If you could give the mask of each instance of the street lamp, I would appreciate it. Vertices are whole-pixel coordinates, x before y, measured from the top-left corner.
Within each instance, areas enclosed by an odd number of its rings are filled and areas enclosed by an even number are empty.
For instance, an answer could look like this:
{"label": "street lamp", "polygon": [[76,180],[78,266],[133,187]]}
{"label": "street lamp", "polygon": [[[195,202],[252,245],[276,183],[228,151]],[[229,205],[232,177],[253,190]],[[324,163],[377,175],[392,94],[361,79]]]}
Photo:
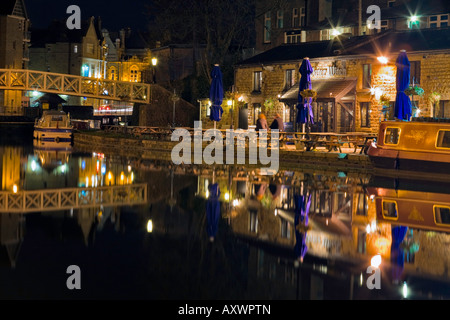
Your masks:
{"label": "street lamp", "polygon": [[230,108],[230,114],[231,120],[230,125],[230,129],[233,129],[233,99],[232,101],[231,99],[227,101],[227,104]]}
{"label": "street lamp", "polygon": [[151,59],[152,67],[153,65],[152,70],[152,83],[156,83],[155,69],[158,61],[156,57],[154,57]]}

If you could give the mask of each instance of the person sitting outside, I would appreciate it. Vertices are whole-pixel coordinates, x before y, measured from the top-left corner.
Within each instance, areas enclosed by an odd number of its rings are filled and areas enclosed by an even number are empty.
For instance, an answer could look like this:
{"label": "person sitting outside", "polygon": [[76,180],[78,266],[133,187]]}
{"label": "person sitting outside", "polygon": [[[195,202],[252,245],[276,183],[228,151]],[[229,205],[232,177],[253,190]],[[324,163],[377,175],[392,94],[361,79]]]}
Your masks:
{"label": "person sitting outside", "polygon": [[258,121],[257,119],[255,131],[264,130],[268,130],[268,126],[267,121],[265,115],[261,113],[260,115],[259,113]]}
{"label": "person sitting outside", "polygon": [[279,137],[280,143],[280,147],[283,147],[284,143],[283,145],[284,136],[285,135],[281,134],[284,130],[284,123],[280,115],[277,113],[275,117],[275,118],[269,128],[273,130],[278,129],[280,134]]}
{"label": "person sitting outside", "polygon": [[280,115],[278,114],[276,114],[275,118],[270,126],[270,129],[275,130],[273,129],[278,129],[280,133],[281,132],[284,131],[284,124],[282,119]]}

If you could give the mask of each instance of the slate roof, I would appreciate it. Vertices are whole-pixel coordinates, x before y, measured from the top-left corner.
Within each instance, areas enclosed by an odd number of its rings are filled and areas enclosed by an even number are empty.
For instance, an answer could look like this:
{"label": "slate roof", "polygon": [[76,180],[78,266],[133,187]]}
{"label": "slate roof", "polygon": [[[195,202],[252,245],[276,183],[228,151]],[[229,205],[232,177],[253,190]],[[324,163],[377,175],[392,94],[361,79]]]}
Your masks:
{"label": "slate roof", "polygon": [[406,50],[407,52],[437,50],[450,50],[450,28],[441,28],[439,29],[425,29],[419,30],[397,31],[388,30],[384,32],[374,35],[343,38],[327,41],[309,42],[294,44],[284,44],[261,53],[243,61],[239,62],[236,66],[246,66],[270,64],[285,63],[296,61],[300,61],[305,57],[314,58],[347,56],[356,55],[369,55],[374,56],[394,54],[402,50]]}

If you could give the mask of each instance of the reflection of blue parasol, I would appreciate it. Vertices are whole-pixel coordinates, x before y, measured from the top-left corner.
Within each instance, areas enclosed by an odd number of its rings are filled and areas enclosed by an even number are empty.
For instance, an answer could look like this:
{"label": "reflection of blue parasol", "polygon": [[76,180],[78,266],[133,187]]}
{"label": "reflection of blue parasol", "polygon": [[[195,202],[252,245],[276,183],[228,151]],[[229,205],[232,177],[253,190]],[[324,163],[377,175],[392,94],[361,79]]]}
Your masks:
{"label": "reflection of blue parasol", "polygon": [[221,106],[223,99],[223,90],[222,73],[220,69],[219,65],[216,64],[213,68],[211,74],[212,82],[211,80],[210,95],[211,106],[210,109],[210,118],[214,123],[214,127],[216,122],[216,121],[220,121],[222,117],[223,111]]}
{"label": "reflection of blue parasol", "polygon": [[304,98],[300,95],[302,91],[308,89],[312,89],[311,78],[311,74],[313,73],[313,69],[309,60],[309,58],[304,58],[299,70],[301,76],[299,84],[298,100],[297,109],[298,109],[296,122],[299,123],[310,123],[308,122],[314,123],[313,118],[312,107],[311,102],[312,104],[312,98]]}
{"label": "reflection of blue parasol", "polygon": [[206,213],[207,231],[210,241],[213,241],[216,235],[218,230],[218,226],[220,215],[220,203],[219,199],[220,193],[220,189],[217,183],[209,184],[208,188],[209,192],[209,196],[206,203]]}
{"label": "reflection of blue parasol", "polygon": [[410,80],[410,63],[407,56],[406,51],[402,50],[399,55],[396,61],[397,70],[396,81],[396,85],[397,93],[395,103],[394,116],[401,120],[410,120],[412,112],[412,107],[410,99],[404,91],[409,88]]}
{"label": "reflection of blue parasol", "polygon": [[302,262],[305,255],[308,249],[306,243],[306,236],[308,227],[309,219],[308,215],[311,203],[311,196],[308,197],[308,201],[305,203],[305,196],[296,195],[294,196],[295,208],[295,212],[294,223],[295,231],[296,243],[294,248],[296,257]]}
{"label": "reflection of blue parasol", "polygon": [[399,281],[403,271],[404,263],[404,251],[400,246],[404,239],[406,235],[408,228],[404,226],[392,226],[391,232],[392,238],[391,249],[391,253],[392,275],[394,281]]}

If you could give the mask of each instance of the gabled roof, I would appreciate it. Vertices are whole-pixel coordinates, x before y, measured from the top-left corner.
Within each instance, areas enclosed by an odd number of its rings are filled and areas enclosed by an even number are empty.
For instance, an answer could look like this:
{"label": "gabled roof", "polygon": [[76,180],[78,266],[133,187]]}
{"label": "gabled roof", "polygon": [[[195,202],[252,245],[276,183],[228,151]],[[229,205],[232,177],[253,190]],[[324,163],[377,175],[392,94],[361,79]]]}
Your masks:
{"label": "gabled roof", "polygon": [[397,32],[389,30],[375,35],[343,38],[328,41],[297,43],[299,44],[285,44],[274,48],[240,62],[236,66],[245,66],[284,63],[296,61],[300,61],[307,56],[311,59],[317,58],[336,57],[358,55],[366,55],[373,56],[386,55],[397,53],[401,50],[405,50],[408,52],[417,52],[433,50],[450,50],[450,28],[412,30]]}
{"label": "gabled roof", "polygon": [[0,15],[15,15],[23,17],[28,20],[28,17],[25,5],[23,0],[1,0],[0,3]]}

